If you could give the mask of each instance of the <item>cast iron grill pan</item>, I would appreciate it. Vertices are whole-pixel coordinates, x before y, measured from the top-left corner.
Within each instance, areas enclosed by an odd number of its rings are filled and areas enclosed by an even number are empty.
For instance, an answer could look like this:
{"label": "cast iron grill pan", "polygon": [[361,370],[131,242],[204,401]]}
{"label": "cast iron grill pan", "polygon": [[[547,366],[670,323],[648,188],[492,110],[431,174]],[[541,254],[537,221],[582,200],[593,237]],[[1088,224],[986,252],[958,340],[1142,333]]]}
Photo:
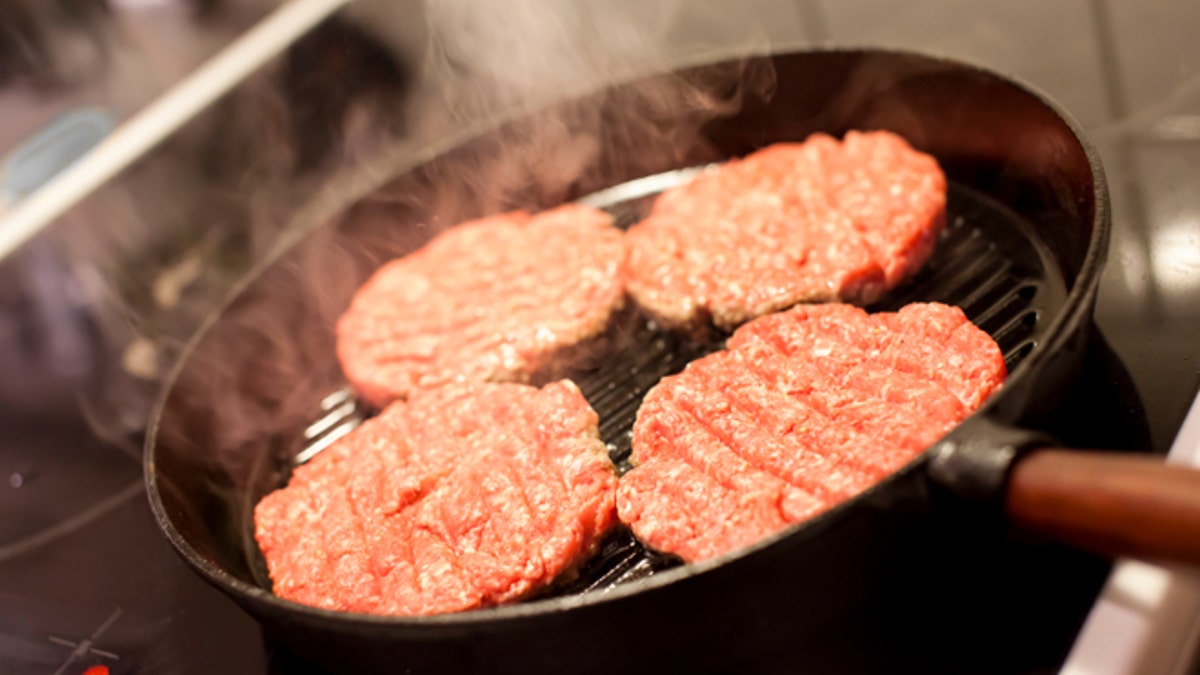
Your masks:
{"label": "cast iron grill pan", "polygon": [[[930,260],[915,277],[870,307],[869,311],[893,311],[911,302],[935,301],[959,306],[974,323],[989,333],[1001,348],[1011,373],[1039,342],[1047,322],[1040,319],[1054,316],[1066,299],[1066,286],[1047,246],[1033,226],[991,197],[951,181],[948,188],[947,223]],[[613,329],[622,333],[597,362],[602,365],[570,374],[600,418],[600,433],[620,474],[630,469],[630,439],[637,410],[646,392],[663,377],[680,371],[689,361],[722,348],[726,334],[715,331],[699,337],[661,330],[651,321],[635,315]],[[681,565],[681,560],[646,549],[626,528],[619,527],[603,541],[598,552],[570,580],[561,580],[538,595],[537,599],[601,591]],[[321,401],[319,412],[301,434],[291,466],[265,468],[280,475],[275,488],[284,486],[293,466],[303,464],[374,413],[358,402],[347,387],[331,393]],[[618,227],[626,228],[639,221],[658,192],[691,179],[701,168],[669,172],[628,182],[588,196],[580,201],[612,213]],[[245,509],[241,530],[249,568],[260,587],[271,589],[267,568],[254,539],[253,507]],[[254,504],[265,494],[252,494]]]}

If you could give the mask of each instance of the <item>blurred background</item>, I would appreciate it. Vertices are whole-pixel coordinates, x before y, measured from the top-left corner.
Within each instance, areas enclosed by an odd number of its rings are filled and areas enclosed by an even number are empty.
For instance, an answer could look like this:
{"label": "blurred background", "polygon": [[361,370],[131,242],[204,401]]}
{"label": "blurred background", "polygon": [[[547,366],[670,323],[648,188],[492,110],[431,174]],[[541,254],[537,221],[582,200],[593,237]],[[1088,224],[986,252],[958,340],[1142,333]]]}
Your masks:
{"label": "blurred background", "polygon": [[[458,0],[359,0],[294,45],[20,250],[0,261],[0,366],[0,398],[9,410],[48,411],[84,393],[116,432],[135,431],[146,410],[121,388],[93,391],[94,378],[132,376],[152,380],[237,277],[271,245],[311,187],[335,173],[354,172],[385,146],[423,147],[477,120],[635,74],[703,59],[705,54],[752,52],[810,45],[880,45],[909,48],[971,60],[1019,77],[1051,95],[1082,123],[1101,150],[1112,188],[1118,225],[1104,293],[1122,300],[1105,306],[1098,319],[1118,348],[1154,353],[1155,345],[1123,344],[1124,308],[1154,307],[1162,312],[1200,312],[1190,300],[1200,266],[1200,196],[1185,179],[1200,162],[1200,47],[1189,29],[1200,21],[1200,4],[1162,0],[1132,4],[1100,0],[988,2],[932,0],[904,3],[791,0],[555,3],[547,0],[479,5]],[[0,156],[6,157],[0,208],[8,208],[48,173],[154,99],[269,13],[275,4],[266,0],[16,0],[0,7]],[[1167,408],[1149,411],[1177,425],[1192,388],[1181,384]],[[1165,321],[1156,341],[1192,340]]]}
{"label": "blurred background", "polygon": [[[326,186],[368,179],[378,167],[486,120],[605,83],[719,55],[830,45],[903,47],[970,60],[1022,79],[1047,93],[1074,115],[1100,149],[1112,192],[1116,227],[1096,320],[1145,401],[1152,451],[1166,453],[1200,384],[1200,53],[1200,4],[1189,0],[913,1],[902,3],[859,0],[616,0],[471,2],[467,0],[358,0],[312,30],[133,164],[13,251],[0,257],[0,672],[7,658],[21,672],[79,672],[91,662],[122,672],[255,671],[266,660],[251,622],[186,574],[152,528],[140,487],[140,441],[157,388],[182,346],[256,262],[264,259]],[[277,9],[270,0],[6,0],[0,14],[0,221],[54,175]],[[98,584],[131,559],[159,561],[148,566],[158,600],[126,578]],[[204,607],[232,617],[214,626]]]}

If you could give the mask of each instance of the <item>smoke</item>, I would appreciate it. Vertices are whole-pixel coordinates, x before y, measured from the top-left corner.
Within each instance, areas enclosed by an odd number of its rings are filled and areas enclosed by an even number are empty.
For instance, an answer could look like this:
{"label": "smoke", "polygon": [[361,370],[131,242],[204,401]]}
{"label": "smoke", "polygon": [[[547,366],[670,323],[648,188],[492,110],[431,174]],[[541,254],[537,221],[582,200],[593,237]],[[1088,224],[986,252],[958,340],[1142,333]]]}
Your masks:
{"label": "smoke", "polygon": [[[319,401],[343,382],[333,355],[333,325],[357,287],[384,260],[414,250],[440,230],[468,218],[512,208],[542,209],[638,177],[719,159],[702,134],[707,123],[736,113],[747,100],[769,98],[775,81],[767,60],[737,57],[718,67],[670,73],[676,66],[726,54],[756,55],[768,51],[763,31],[733,3],[724,15],[711,13],[704,3],[536,0],[487,3],[447,0],[403,3],[361,0],[345,16],[325,26],[56,225],[55,243],[67,258],[83,295],[97,310],[90,324],[103,338],[93,375],[80,392],[85,412],[97,433],[134,451],[156,393],[193,334],[209,329],[179,374],[161,430],[161,446],[198,477],[243,494],[249,480],[255,493],[278,479],[261,466],[263,446],[279,457],[295,452],[303,426],[320,414]],[[712,29],[706,42],[683,39],[681,26],[699,20]]]}
{"label": "smoke", "polygon": [[[769,47],[765,31],[739,3],[687,2],[683,0],[652,2],[589,0],[568,3],[545,1],[479,3],[468,0],[427,0],[424,4],[423,48],[419,54],[419,84],[414,99],[420,123],[416,133],[427,138],[444,136],[446,129],[511,114],[515,110],[533,111],[547,104],[640,76],[668,70],[718,52],[741,55],[762,53]],[[364,18],[383,18],[383,3],[366,2],[355,6]],[[691,41],[689,33],[704,34],[704,42]]]}

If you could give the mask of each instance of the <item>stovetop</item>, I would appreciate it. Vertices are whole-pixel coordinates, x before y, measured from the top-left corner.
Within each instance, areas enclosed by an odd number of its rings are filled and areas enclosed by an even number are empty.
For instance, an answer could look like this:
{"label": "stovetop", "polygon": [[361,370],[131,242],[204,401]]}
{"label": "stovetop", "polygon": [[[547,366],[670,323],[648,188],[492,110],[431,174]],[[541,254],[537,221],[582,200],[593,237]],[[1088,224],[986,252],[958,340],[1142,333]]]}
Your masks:
{"label": "stovetop", "polygon": [[[145,500],[138,458],[114,446],[97,443],[85,425],[63,423],[50,435],[41,425],[18,436],[17,452],[5,452],[7,486],[4,513],[38,514],[39,519],[17,523],[5,518],[0,560],[0,657],[18,673],[83,673],[99,665],[109,673],[318,672],[266,635],[236,606],[202,582],[177,558],[157,529]],[[825,664],[840,672],[877,672],[903,666],[902,670],[928,672],[1035,672],[1051,668],[1062,658],[1108,570],[1106,561],[1042,542],[1015,538],[997,543],[987,556],[973,552],[974,567],[952,562],[879,603],[876,610],[822,640],[850,639],[847,649],[823,649],[820,653],[855,654],[861,662]],[[1102,339],[1096,339],[1082,380],[1064,407],[1053,431],[1065,442],[1085,447],[1146,448],[1147,430],[1140,400],[1121,364]],[[801,649],[744,664],[746,672],[792,672],[789,668],[815,666]],[[853,647],[865,639],[878,646],[867,652]],[[5,420],[5,427],[22,434],[20,421]]]}
{"label": "stovetop", "polygon": [[[203,155],[203,172],[179,169],[207,140],[196,135],[209,124],[191,129],[69,215],[69,219],[0,265],[0,443],[0,673],[306,673],[315,671],[263,633],[253,620],[186,568],[155,527],[142,487],[138,422],[127,410],[142,410],[170,347],[195,329],[195,321],[133,326],[88,313],[96,298],[44,271],[78,269],[77,235],[131,214],[163,226],[143,249],[127,240],[102,252],[140,261],[146,271],[123,271],[112,283],[167,312],[182,301],[212,308],[219,293],[187,293],[201,258],[232,280],[247,263],[202,230],[213,221],[183,218],[178,209],[214,214],[235,213],[225,192],[191,191],[175,211],[164,206],[177,183],[242,166],[237,152]],[[752,13],[733,0],[696,13],[680,12],[670,38],[677,57],[714,41],[769,40],[775,44],[877,44],[930,50],[977,61],[1024,78],[1046,91],[1076,115],[1101,150],[1112,190],[1115,230],[1096,313],[1099,332],[1083,377],[1052,429],[1067,444],[1167,452],[1200,383],[1200,234],[1200,44],[1191,33],[1200,20],[1200,5],[1188,2],[967,3],[930,0],[896,6],[884,2],[754,1]],[[803,647],[743,665],[747,672],[1051,672],[1062,662],[1108,571],[1105,560],[1015,535],[997,543],[990,565],[965,569],[951,564],[895,595],[839,633],[873,648],[842,650],[857,660],[826,664],[805,661]],[[391,40],[388,30],[358,31],[353,14],[343,27],[312,42],[289,58],[314,71],[338,57],[345,68],[346,40]],[[114,364],[137,376],[124,394],[138,405],[123,408],[88,395]],[[256,81],[225,110],[268,118],[275,110]],[[347,123],[351,136],[314,141],[301,163],[318,171],[333,148],[354,140],[356,118]],[[162,328],[166,341],[112,345],[101,336],[134,336],[138,329]],[[112,416],[114,409],[127,417],[98,437],[89,421]],[[48,116],[61,101],[78,102],[81,90],[67,88],[63,100],[41,93]],[[384,82],[394,71],[377,67],[366,80]],[[307,85],[281,67],[297,91]],[[111,267],[96,265],[87,274],[113,274]],[[209,44],[220,23],[204,27]],[[332,114],[319,107],[304,114]]]}

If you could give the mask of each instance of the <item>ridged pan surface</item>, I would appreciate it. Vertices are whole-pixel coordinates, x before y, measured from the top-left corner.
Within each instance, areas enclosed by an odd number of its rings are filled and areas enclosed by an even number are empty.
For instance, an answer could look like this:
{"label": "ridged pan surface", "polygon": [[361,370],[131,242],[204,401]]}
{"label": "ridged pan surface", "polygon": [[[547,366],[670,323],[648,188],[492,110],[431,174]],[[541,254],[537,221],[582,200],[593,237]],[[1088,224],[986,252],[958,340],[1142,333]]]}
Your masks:
{"label": "ridged pan surface", "polygon": [[[912,302],[939,302],[956,305],[999,344],[1010,372],[1034,349],[1050,321],[1067,299],[1066,286],[1048,248],[1032,226],[1002,204],[970,188],[951,182],[948,190],[947,223],[930,260],[915,277],[867,309],[874,311],[892,311]],[[723,347],[724,335],[715,332],[702,338],[659,330],[652,321],[635,316],[612,329],[622,334],[609,341],[614,346],[597,361],[601,366],[578,372],[572,376],[600,417],[600,432],[620,473],[629,470],[630,438],[637,410],[645,394],[663,377],[680,371],[689,361]],[[681,564],[679,560],[644,548],[626,528],[619,528],[604,541],[599,551],[570,582],[555,585],[537,599],[598,591],[647,577]],[[348,387],[330,392],[291,446],[301,448],[291,460],[293,466],[306,462],[363,421],[371,412],[357,402]],[[627,228],[639,220],[658,192],[690,179],[698,169],[687,169],[636,180],[591,195],[580,201],[612,212],[619,227]],[[258,585],[270,589],[268,570],[254,541],[253,509],[246,509],[240,528],[249,567]],[[279,477],[277,487],[283,486],[292,466],[262,467]]]}

